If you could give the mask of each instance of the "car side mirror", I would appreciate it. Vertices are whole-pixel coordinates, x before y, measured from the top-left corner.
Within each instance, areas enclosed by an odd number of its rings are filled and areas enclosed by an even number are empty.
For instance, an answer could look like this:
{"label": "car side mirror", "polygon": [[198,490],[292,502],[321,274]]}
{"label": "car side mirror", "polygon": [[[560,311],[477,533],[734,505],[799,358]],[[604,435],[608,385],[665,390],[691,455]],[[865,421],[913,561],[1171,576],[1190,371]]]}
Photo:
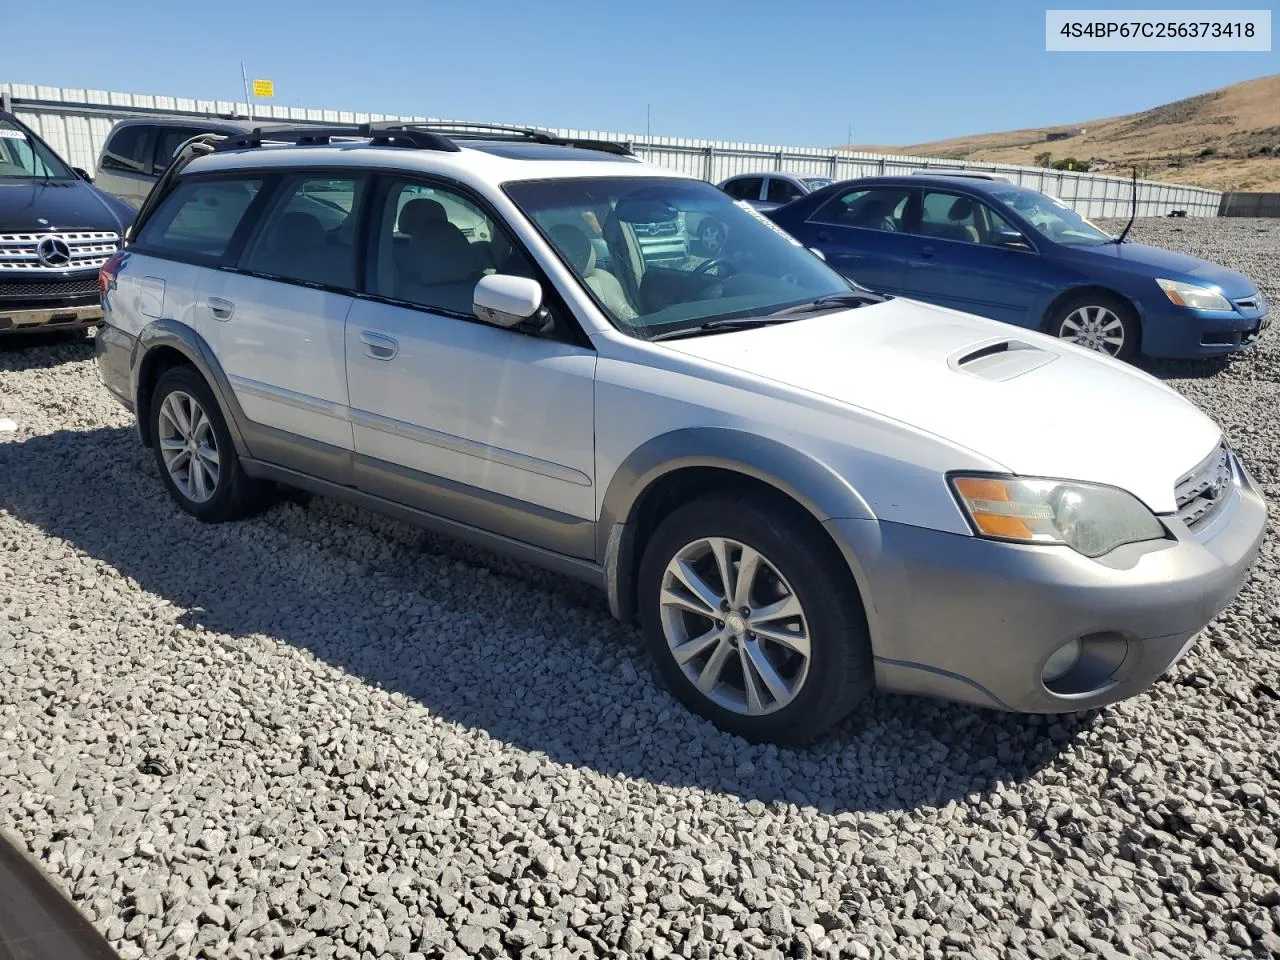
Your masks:
{"label": "car side mirror", "polygon": [[473,297],[473,310],[477,317],[484,322],[507,329],[520,328],[531,331],[540,331],[548,325],[549,317],[543,306],[543,292],[540,284],[532,279],[510,275],[492,274],[483,277],[477,282]]}
{"label": "car side mirror", "polygon": [[993,245],[1012,250],[1030,251],[1032,248],[1025,238],[1019,231],[1010,229],[1000,229],[993,233],[990,241]]}
{"label": "car side mirror", "polygon": [[86,182],[93,183],[93,177],[84,168],[78,167],[72,167],[73,172],[80,178]]}

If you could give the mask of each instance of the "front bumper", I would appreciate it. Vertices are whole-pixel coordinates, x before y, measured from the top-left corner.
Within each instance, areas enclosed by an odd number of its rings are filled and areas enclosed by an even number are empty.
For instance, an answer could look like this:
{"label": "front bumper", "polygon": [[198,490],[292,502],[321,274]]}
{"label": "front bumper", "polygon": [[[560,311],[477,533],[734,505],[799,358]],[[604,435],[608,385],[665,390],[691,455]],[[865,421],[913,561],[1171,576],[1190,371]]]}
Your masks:
{"label": "front bumper", "polygon": [[1142,348],[1144,353],[1153,357],[1176,359],[1190,359],[1227,355],[1241,351],[1255,344],[1271,322],[1266,301],[1259,295],[1254,306],[1238,307],[1232,311],[1204,311],[1175,306],[1166,302],[1157,304],[1142,318]]}
{"label": "front bumper", "polygon": [[[1266,505],[1244,467],[1235,464],[1237,485],[1231,498],[1205,527],[1192,532],[1173,517],[1162,517],[1173,539],[1125,546],[1095,561],[1066,548],[1008,544],[892,523],[830,519],[826,524],[852,566],[866,602],[878,686],[883,690],[930,695],[1019,712],[1057,713],[1097,707],[1141,693],[1189,649],[1199,631],[1235,598],[1247,577],[1266,530]],[[1042,676],[1049,657],[1064,644],[1084,638],[1079,681],[1045,685]]]}
{"label": "front bumper", "polygon": [[9,309],[0,301],[0,334],[31,332],[46,329],[61,329],[90,326],[102,322],[103,311],[99,303],[71,306]]}

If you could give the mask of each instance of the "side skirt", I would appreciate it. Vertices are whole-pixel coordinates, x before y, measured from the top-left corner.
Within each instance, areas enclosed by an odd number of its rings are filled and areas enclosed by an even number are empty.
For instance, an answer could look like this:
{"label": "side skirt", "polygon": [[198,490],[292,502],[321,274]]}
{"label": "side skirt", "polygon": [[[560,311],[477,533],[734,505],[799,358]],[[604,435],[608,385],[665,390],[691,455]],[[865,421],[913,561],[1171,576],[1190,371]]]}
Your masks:
{"label": "side skirt", "polygon": [[258,460],[242,457],[241,462],[246,473],[254,478],[284,484],[397,518],[409,523],[590,584],[602,590],[608,590],[603,567],[591,561],[568,556],[481,529],[447,518],[366,493],[362,491]]}

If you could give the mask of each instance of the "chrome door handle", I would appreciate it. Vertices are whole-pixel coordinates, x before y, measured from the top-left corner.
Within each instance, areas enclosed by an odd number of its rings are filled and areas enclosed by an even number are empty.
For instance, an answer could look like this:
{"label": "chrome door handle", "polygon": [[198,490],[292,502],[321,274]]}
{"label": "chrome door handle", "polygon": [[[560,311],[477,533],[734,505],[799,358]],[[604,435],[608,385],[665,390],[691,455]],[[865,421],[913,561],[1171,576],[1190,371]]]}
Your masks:
{"label": "chrome door handle", "polygon": [[207,305],[215,318],[216,319],[224,322],[230,320],[234,312],[234,303],[217,297],[209,297],[207,300]]}
{"label": "chrome door handle", "polygon": [[364,352],[373,359],[388,361],[395,357],[398,352],[399,346],[397,341],[389,337],[370,331],[361,331],[360,340],[364,347]]}

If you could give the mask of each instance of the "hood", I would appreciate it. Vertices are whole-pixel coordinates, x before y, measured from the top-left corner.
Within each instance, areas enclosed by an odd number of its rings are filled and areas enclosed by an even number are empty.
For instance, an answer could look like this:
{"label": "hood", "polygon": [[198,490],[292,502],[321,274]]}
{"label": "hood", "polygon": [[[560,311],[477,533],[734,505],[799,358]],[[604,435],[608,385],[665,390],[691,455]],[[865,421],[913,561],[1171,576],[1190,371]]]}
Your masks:
{"label": "hood", "polygon": [[1175,511],[1174,483],[1208,455],[1221,438],[1220,429],[1197,408],[1157,380],[1125,364],[1037,333],[904,299],[757,329],[669,341],[663,347],[803,390],[916,427],[972,451],[1016,474],[1095,482],[1127,489],[1159,514]]}
{"label": "hood", "polygon": [[1238,299],[1258,293],[1255,285],[1244,275],[1217,264],[1153,246],[1127,242],[1123,244],[1108,244],[1086,247],[1074,247],[1073,250],[1086,257],[1100,257],[1117,266],[1127,265],[1151,276],[1172,279],[1185,278],[1202,284],[1219,286],[1229,299]]}
{"label": "hood", "polygon": [[35,232],[78,229],[94,231],[110,231],[122,234],[132,220],[134,210],[82,180],[14,180],[0,179],[0,232]]}

